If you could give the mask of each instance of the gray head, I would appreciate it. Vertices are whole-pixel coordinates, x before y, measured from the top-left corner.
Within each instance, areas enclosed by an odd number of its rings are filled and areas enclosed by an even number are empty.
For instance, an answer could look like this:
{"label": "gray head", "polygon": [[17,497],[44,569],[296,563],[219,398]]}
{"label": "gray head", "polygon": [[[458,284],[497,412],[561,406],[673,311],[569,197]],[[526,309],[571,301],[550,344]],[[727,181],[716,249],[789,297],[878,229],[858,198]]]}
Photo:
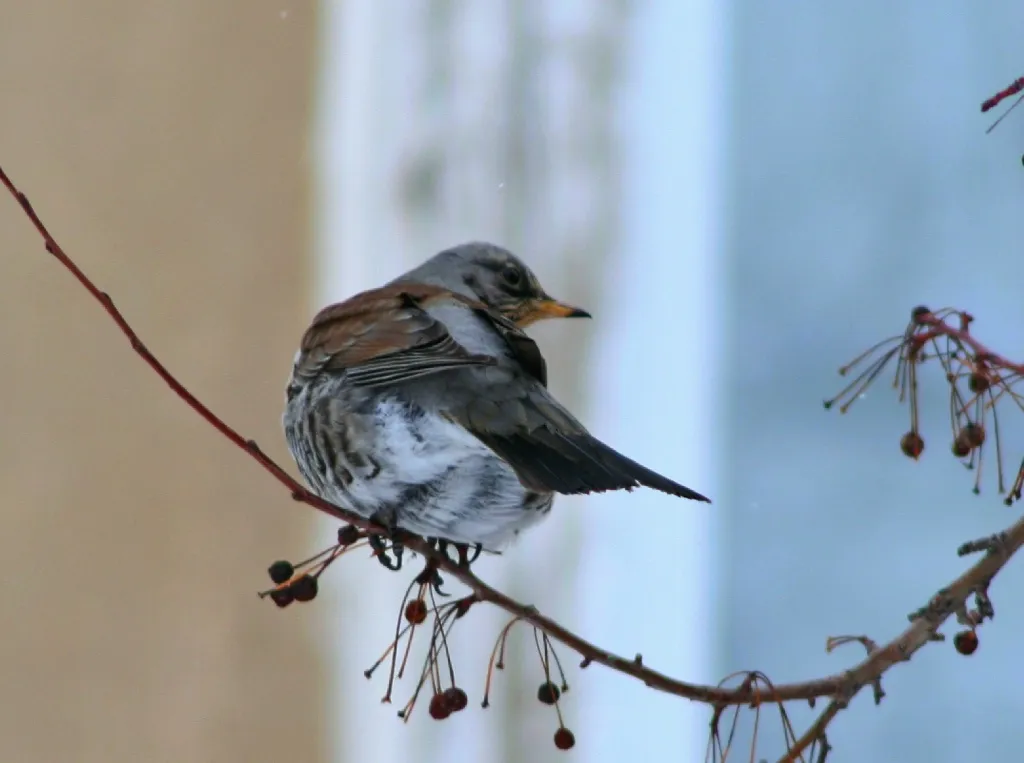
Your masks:
{"label": "gray head", "polygon": [[483,242],[470,242],[442,251],[419,266],[396,279],[390,283],[413,282],[433,284],[476,299],[501,313],[522,328],[539,320],[551,318],[590,317],[589,313],[579,308],[557,301],[547,294],[530,268],[511,252],[499,246]]}

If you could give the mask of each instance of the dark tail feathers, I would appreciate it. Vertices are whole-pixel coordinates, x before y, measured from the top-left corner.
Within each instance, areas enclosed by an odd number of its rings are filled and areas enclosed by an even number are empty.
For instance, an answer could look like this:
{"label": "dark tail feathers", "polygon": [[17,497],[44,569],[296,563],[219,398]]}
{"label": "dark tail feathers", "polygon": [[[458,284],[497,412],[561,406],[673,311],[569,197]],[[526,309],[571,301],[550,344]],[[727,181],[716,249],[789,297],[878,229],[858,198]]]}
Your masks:
{"label": "dark tail feathers", "polygon": [[671,495],[710,503],[710,499],[649,469],[625,456],[588,434],[562,434],[547,428],[540,428],[527,434],[503,435],[486,434],[477,436],[514,468],[524,484],[533,489],[558,492],[564,494],[582,494],[635,488],[645,486]]}

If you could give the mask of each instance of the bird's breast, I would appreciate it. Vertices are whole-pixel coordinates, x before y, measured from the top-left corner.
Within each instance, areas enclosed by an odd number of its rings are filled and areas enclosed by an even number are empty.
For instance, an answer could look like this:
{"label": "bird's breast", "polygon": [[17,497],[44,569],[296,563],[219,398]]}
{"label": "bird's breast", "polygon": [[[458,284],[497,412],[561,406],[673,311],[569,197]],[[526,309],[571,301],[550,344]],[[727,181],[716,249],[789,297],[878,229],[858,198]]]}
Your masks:
{"label": "bird's breast", "polygon": [[427,409],[395,395],[351,395],[343,388],[324,388],[314,395],[306,391],[292,396],[285,414],[286,437],[306,480],[325,498],[365,516],[391,517],[401,527],[421,535],[443,537],[460,542],[484,542],[489,549],[499,547],[524,528],[539,520],[551,506],[552,495],[531,492],[522,485],[513,469],[475,436],[439,412]]}

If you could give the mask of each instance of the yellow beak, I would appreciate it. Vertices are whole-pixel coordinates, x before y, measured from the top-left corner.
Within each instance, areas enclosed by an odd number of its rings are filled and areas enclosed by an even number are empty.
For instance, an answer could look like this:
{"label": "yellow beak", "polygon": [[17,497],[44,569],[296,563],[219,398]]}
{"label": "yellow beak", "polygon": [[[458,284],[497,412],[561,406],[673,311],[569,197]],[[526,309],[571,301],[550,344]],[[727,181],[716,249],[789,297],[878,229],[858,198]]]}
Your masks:
{"label": "yellow beak", "polygon": [[524,305],[515,322],[519,327],[525,327],[541,320],[557,318],[591,318],[590,313],[580,308],[549,298],[535,299]]}

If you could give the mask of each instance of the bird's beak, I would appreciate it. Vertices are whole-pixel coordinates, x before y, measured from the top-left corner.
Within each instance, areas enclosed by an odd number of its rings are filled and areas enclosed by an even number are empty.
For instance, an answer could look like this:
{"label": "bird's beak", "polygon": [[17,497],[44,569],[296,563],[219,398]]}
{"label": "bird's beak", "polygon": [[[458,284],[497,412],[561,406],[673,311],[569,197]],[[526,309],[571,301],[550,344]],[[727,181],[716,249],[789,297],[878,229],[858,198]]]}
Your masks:
{"label": "bird's beak", "polygon": [[581,308],[558,301],[548,297],[532,300],[523,306],[518,318],[514,321],[522,328],[541,320],[557,318],[591,318],[591,314]]}

